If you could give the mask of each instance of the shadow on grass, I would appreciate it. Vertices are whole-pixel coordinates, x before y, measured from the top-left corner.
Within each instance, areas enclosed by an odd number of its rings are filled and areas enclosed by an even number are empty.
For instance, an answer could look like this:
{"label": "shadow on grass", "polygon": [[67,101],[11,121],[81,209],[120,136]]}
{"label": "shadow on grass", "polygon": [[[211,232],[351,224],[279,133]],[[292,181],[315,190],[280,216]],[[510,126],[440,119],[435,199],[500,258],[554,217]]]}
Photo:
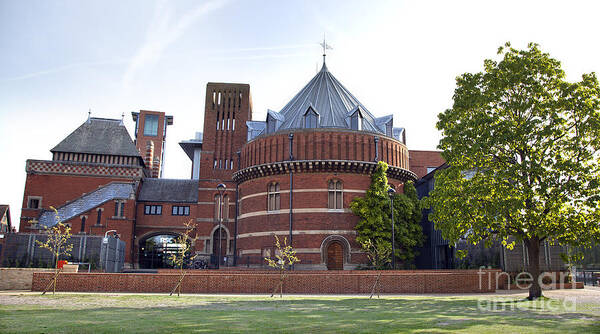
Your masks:
{"label": "shadow on grass", "polygon": [[[361,333],[410,332],[425,331],[429,333],[456,331],[486,333],[525,331],[530,332],[599,332],[600,315],[575,312],[562,308],[557,300],[549,300],[547,304],[503,299],[419,298],[370,299],[364,298],[297,298],[285,299],[217,298],[191,297],[181,298],[181,304],[166,306],[161,301],[168,301],[172,303],[173,299],[155,298],[142,298],[141,301],[148,301],[148,307],[122,307],[126,299],[119,301],[115,307],[97,307],[76,309],[54,306],[47,308],[34,305],[0,305],[0,331],[5,332],[20,332],[137,333],[160,332],[182,333],[187,332],[300,332],[336,333],[345,332]],[[484,307],[489,300],[496,308],[489,309]]]}

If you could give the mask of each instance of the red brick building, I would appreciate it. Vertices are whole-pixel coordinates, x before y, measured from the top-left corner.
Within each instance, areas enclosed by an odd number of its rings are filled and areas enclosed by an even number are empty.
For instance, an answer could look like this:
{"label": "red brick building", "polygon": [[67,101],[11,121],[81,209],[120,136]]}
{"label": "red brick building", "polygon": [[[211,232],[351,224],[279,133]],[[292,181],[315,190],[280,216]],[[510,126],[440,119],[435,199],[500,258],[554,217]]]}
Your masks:
{"label": "red brick building", "polygon": [[[208,83],[206,91],[203,132],[179,144],[192,161],[191,179],[179,180],[161,178],[167,129],[175,119],[162,112],[142,110],[131,114],[136,123],[134,139],[130,137],[121,120],[90,118],[51,150],[52,161],[30,160],[26,162],[27,177],[20,224],[22,232],[36,232],[56,222],[55,214],[48,208],[55,207],[63,221],[71,225],[74,233],[103,234],[113,229],[126,244],[125,265],[148,268],[169,266],[166,255],[175,248],[174,238],[184,230],[183,223],[191,218],[197,224],[195,252],[202,258],[219,264],[257,266],[264,262],[263,257],[275,255],[273,235],[290,240],[301,261],[299,268],[326,269],[349,269],[367,261],[355,240],[354,227],[358,220],[348,208],[354,197],[363,195],[370,184],[370,176],[379,161],[387,161],[389,182],[396,188],[409,180],[415,180],[444,162],[438,151],[408,151],[404,128],[394,127],[393,115],[374,117],[323,65],[321,71],[279,112],[269,110],[265,121],[253,120],[250,87],[246,84]],[[217,189],[218,184],[226,185],[221,194]]]}

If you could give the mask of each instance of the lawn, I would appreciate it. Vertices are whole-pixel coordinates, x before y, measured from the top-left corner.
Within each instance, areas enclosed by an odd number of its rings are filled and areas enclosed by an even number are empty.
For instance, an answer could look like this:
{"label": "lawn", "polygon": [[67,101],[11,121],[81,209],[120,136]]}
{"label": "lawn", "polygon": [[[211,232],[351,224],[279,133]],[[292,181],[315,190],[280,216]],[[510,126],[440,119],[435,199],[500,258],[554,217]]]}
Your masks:
{"label": "lawn", "polygon": [[133,295],[66,294],[43,296],[33,294],[0,296],[0,332],[5,333],[142,333],[164,332],[169,333],[207,332],[308,333],[387,333],[398,332],[427,333],[450,332],[502,333],[527,332],[561,333],[570,332],[587,333],[600,332],[600,311],[597,304],[568,303],[549,299],[536,302],[524,301],[518,297],[474,296],[457,297],[417,296],[387,297],[379,299],[364,297],[310,297],[286,296],[282,299],[257,296],[238,297],[224,296],[195,296]]}

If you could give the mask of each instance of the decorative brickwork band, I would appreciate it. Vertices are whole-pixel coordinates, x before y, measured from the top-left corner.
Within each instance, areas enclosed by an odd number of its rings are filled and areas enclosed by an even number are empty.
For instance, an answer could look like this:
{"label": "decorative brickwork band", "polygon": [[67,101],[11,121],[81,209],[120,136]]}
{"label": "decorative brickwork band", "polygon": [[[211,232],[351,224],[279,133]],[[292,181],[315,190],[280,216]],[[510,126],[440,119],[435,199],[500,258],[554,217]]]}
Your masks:
{"label": "decorative brickwork band", "polygon": [[132,178],[137,179],[142,178],[143,174],[141,166],[132,166],[112,165],[97,163],[71,162],[65,162],[34,160],[27,160],[26,165],[26,172],[36,174],[57,174],[74,175],[97,176],[104,176],[115,177]]}
{"label": "decorative brickwork band", "polygon": [[[234,173],[233,177],[235,182],[242,182],[256,178],[273,175],[287,174],[291,171],[296,172],[331,172],[350,173],[369,174],[373,173],[378,164],[374,162],[335,160],[299,160],[297,161],[280,162],[251,166]],[[416,174],[409,170],[393,166],[389,166],[387,173],[388,177],[403,181],[416,180]]]}

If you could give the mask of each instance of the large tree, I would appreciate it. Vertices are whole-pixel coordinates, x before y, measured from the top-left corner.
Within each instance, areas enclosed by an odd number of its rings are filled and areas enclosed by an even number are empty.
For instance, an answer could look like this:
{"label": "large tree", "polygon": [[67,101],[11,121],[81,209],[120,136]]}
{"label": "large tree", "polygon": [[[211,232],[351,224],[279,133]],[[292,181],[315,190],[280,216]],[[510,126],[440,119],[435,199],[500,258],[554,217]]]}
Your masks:
{"label": "large tree", "polygon": [[538,278],[540,274],[539,262],[540,244],[545,241],[568,245],[588,245],[600,236],[599,211],[600,88],[595,73],[583,74],[580,82],[568,82],[559,62],[540,50],[538,44],[529,44],[525,50],[514,49],[508,44],[498,49],[499,61],[484,60],[484,72],[463,74],[457,78],[453,107],[440,114],[437,126],[442,132],[440,147],[449,167],[436,174],[435,187],[427,201],[434,208],[430,217],[441,231],[444,238],[452,242],[464,239],[471,243],[500,241],[510,249],[517,242],[523,242],[527,246],[529,257],[529,272],[534,278],[529,293],[529,299],[539,298],[542,294]]}
{"label": "large tree", "polygon": [[[390,198],[388,194],[389,188],[386,173],[388,166],[385,162],[379,162],[377,168],[372,176],[372,183],[365,196],[355,198],[350,205],[352,212],[361,218],[355,228],[357,232],[357,241],[365,248],[367,244],[382,250],[386,248],[391,249],[392,225],[391,221]],[[423,244],[423,236],[420,224],[421,217],[421,209],[415,188],[411,181],[404,184],[404,194],[396,193],[394,199],[395,255],[403,267],[410,267],[416,255],[415,248]],[[377,263],[384,263],[389,262],[379,258]]]}

